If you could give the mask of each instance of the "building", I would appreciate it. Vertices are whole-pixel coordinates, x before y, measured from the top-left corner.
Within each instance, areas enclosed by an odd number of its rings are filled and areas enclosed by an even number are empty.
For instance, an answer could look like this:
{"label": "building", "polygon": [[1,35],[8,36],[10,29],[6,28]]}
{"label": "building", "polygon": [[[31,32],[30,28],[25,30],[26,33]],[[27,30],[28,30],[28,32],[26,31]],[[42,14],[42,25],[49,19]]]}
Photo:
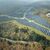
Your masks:
{"label": "building", "polygon": [[50,17],[50,13],[47,13],[46,16],[49,17]]}

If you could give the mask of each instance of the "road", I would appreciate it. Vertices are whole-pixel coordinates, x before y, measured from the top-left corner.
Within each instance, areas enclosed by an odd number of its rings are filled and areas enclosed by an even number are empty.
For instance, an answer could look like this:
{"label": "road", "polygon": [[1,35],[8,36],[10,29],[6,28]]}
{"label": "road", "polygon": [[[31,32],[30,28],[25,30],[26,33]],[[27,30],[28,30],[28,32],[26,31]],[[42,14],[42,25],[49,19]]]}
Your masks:
{"label": "road", "polygon": [[[32,27],[35,27],[37,29],[43,32],[46,34],[50,36],[50,28],[46,27],[46,26],[41,24],[42,24],[35,21],[35,20],[31,20],[31,19],[29,19],[26,17],[27,12],[30,11],[32,9],[32,7],[26,10],[24,14],[23,17],[19,18],[18,17],[14,17],[14,16],[8,16],[8,15],[0,15],[0,16],[3,16],[11,19],[19,20],[19,22],[20,22],[26,25],[32,26],[31,25],[29,25],[31,23],[34,25]],[[27,21],[26,23],[25,21]],[[21,21],[21,20],[23,20]],[[28,24],[27,23],[28,22]],[[42,23],[44,23],[42,22]],[[24,21],[24,22],[23,22]]]}

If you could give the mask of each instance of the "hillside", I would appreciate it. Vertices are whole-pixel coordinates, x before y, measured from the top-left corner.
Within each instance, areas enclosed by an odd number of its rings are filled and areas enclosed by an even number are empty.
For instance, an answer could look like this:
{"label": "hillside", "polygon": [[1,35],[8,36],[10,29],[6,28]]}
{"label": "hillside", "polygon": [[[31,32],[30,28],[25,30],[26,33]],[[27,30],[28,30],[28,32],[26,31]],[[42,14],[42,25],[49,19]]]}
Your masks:
{"label": "hillside", "polygon": [[[12,42],[12,46],[15,42],[15,44],[19,42],[20,44],[21,42],[22,40],[23,42],[22,41],[22,45],[24,41],[24,45],[25,43],[28,44],[29,44],[29,41],[31,43],[35,43],[35,42],[39,44],[40,42],[40,44],[43,48],[50,47],[50,37],[37,30],[34,28],[21,24],[16,21],[12,20],[14,21],[9,21],[0,23],[0,42],[2,41],[2,44],[4,42],[6,42],[6,46],[7,45],[9,44],[7,42],[9,41],[11,45]],[[34,44],[36,45],[38,44]],[[28,46],[29,46],[30,45],[28,45]],[[19,48],[19,50],[20,50],[20,49]],[[1,44],[1,43],[0,43],[0,44]],[[4,44],[5,44],[5,43],[4,43]]]}

